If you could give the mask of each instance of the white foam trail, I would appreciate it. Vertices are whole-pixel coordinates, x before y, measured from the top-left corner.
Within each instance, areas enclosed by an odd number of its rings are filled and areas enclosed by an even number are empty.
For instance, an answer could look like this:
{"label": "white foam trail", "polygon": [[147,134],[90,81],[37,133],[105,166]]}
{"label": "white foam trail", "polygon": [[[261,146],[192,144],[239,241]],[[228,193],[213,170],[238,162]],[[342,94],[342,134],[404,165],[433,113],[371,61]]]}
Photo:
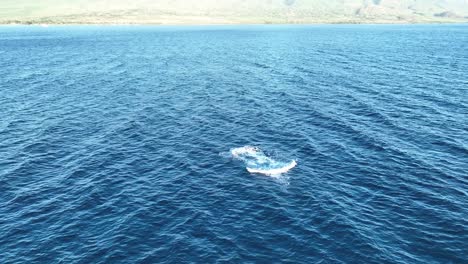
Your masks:
{"label": "white foam trail", "polygon": [[270,176],[278,176],[289,171],[297,165],[297,162],[294,160],[287,162],[277,161],[267,156],[262,150],[257,147],[249,146],[243,146],[245,147],[235,148],[231,149],[231,155],[236,159],[243,161],[246,165],[247,171],[251,173],[262,174]]}
{"label": "white foam trail", "polygon": [[293,168],[297,165],[297,162],[294,160],[287,165],[283,167],[274,169],[256,169],[247,167],[247,170],[251,173],[263,174],[268,175],[279,175],[287,172]]}

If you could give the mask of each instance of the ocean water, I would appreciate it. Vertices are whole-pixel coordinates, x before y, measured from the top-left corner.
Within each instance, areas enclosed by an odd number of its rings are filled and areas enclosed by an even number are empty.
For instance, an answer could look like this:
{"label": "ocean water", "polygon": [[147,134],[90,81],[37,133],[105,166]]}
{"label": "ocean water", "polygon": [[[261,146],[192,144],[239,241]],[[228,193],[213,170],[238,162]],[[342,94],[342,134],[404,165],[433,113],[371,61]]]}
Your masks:
{"label": "ocean water", "polygon": [[[438,263],[468,263],[468,25],[323,25],[318,26],[202,26],[194,27],[134,26],[122,27],[76,26],[36,27],[0,26],[0,263]],[[247,168],[262,170],[285,168],[291,161],[298,164],[286,172],[267,174],[249,172]]]}

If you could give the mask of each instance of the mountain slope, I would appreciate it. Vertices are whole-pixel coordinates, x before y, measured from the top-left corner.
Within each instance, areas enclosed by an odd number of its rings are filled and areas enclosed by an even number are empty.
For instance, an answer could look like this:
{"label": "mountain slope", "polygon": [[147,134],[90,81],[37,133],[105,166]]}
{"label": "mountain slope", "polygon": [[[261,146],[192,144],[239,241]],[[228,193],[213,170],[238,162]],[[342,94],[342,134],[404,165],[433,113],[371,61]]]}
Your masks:
{"label": "mountain slope", "polygon": [[25,23],[154,23],[161,24],[237,23],[386,23],[439,22],[468,22],[468,0],[317,0],[200,0],[196,1],[184,0],[119,0],[115,1],[101,0],[76,0],[71,3],[67,0],[43,0],[39,1],[25,0],[3,0],[0,9],[0,23],[12,22]]}

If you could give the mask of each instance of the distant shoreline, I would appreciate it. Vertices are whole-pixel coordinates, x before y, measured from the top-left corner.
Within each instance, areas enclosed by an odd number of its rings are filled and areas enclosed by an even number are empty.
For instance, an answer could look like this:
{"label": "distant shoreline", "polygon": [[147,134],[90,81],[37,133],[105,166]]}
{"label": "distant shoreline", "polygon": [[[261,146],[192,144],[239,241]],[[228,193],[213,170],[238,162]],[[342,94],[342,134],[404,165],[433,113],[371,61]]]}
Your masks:
{"label": "distant shoreline", "polygon": [[468,6],[452,1],[435,0],[431,1],[416,1],[421,3],[412,5],[400,4],[401,1],[354,1],[332,0],[326,1],[306,0],[302,1],[288,0],[234,0],[224,1],[202,0],[189,3],[183,0],[160,0],[156,1],[144,0],[117,0],[113,1],[101,0],[90,1],[86,0],[65,1],[49,0],[34,1],[30,0],[23,0],[24,4],[19,4],[14,1],[5,1],[0,9],[0,24],[41,25],[147,25],[154,26],[161,25],[176,26],[219,25],[275,25],[356,24],[453,24],[468,23]]}
{"label": "distant shoreline", "polygon": [[114,23],[110,22],[100,23],[89,23],[85,22],[69,23],[38,23],[34,22],[28,23],[29,22],[19,23],[8,23],[0,22],[0,26],[41,26],[45,27],[52,26],[224,26],[247,25],[320,25],[426,25],[459,24],[461,25],[468,24],[468,21],[426,21],[410,22],[388,21],[377,21],[362,22],[350,21],[344,22],[331,22],[287,23],[263,23],[247,22],[235,23],[237,22],[229,23],[136,23]]}

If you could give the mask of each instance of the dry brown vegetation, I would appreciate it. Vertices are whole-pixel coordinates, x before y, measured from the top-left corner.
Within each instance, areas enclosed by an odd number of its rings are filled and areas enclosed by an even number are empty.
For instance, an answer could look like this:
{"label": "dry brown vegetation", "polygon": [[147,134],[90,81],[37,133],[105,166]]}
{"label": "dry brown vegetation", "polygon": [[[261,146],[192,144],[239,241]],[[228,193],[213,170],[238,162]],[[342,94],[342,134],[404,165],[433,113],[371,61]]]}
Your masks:
{"label": "dry brown vegetation", "polygon": [[3,0],[0,9],[0,23],[43,24],[159,24],[227,24],[250,23],[414,23],[447,22],[468,22],[468,0],[462,0],[317,0],[178,0],[119,0],[115,1],[103,0],[43,0],[39,1],[25,0]]}

